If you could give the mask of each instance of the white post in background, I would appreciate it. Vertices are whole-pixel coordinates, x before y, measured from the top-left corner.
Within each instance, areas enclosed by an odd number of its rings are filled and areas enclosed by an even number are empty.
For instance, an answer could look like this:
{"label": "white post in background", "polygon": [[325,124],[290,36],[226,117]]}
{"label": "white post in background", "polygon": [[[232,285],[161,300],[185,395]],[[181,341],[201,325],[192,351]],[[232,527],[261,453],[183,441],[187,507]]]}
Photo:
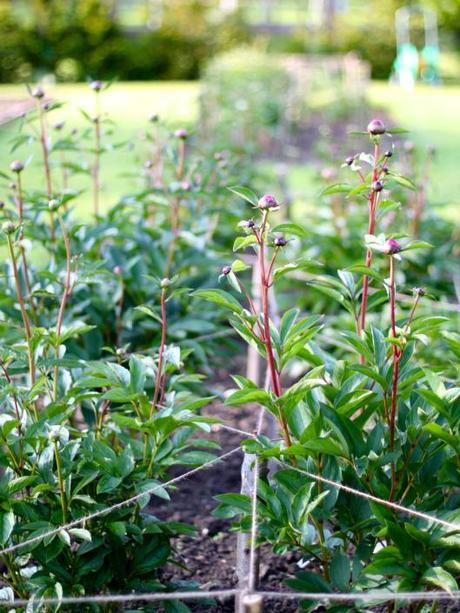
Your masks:
{"label": "white post in background", "polygon": [[220,0],[220,10],[225,13],[230,13],[235,12],[238,8],[238,0]]}

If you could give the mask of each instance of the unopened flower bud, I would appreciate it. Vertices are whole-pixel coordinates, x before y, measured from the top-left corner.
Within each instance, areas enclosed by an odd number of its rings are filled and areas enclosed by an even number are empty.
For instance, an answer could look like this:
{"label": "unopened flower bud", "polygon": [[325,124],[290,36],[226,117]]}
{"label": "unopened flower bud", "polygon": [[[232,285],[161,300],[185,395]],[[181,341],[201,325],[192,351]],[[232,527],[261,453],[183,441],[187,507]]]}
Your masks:
{"label": "unopened flower bud", "polygon": [[149,115],[149,118],[148,118],[150,122],[155,123],[159,121],[159,115],[155,113],[151,113],[153,114]]}
{"label": "unopened flower bud", "polygon": [[90,83],[90,87],[93,91],[98,92],[102,90],[103,86],[103,85],[102,81],[98,80],[95,80]]}
{"label": "unopened flower bud", "polygon": [[181,185],[181,189],[185,191],[190,191],[192,187],[191,183],[188,181],[182,181]]}
{"label": "unopened flower bud", "polygon": [[2,230],[5,234],[10,235],[15,232],[16,228],[13,222],[11,221],[7,221],[2,224]]}
{"label": "unopened flower bud", "polygon": [[5,205],[4,201],[0,201],[0,210],[4,209]]}
{"label": "unopened flower bud", "polygon": [[19,173],[24,169],[24,165],[21,161],[15,160],[10,164],[10,170],[13,172]]}
{"label": "unopened flower bud", "polygon": [[175,134],[176,138],[183,140],[187,139],[188,135],[188,133],[186,129],[182,128],[177,130],[176,130]]}
{"label": "unopened flower bud", "polygon": [[255,225],[255,223],[253,219],[248,219],[250,220],[242,220],[238,225],[242,227],[252,229]]}
{"label": "unopened flower bud", "polygon": [[383,182],[379,181],[375,181],[372,185],[372,189],[376,192],[380,192],[384,189],[384,185]]}
{"label": "unopened flower bud", "polygon": [[287,240],[283,237],[276,237],[274,241],[274,245],[278,247],[283,247],[287,244]]}
{"label": "unopened flower bud", "polygon": [[9,182],[9,188],[14,191],[15,190],[17,189],[17,184],[15,182],[11,182],[10,184]]}
{"label": "unopened flower bud", "polygon": [[163,289],[165,289],[169,287],[171,283],[170,279],[168,278],[163,278],[160,283],[160,287]]}
{"label": "unopened flower bud", "polygon": [[391,158],[393,156],[393,152],[390,150],[389,150],[385,152],[384,155],[387,158]]}
{"label": "unopened flower bud", "polygon": [[122,268],[118,265],[117,265],[113,267],[113,273],[116,275],[121,275],[122,273]]}
{"label": "unopened flower bud", "polygon": [[413,293],[417,296],[422,297],[426,295],[426,291],[425,289],[420,287],[415,287],[417,288],[413,288]]}
{"label": "unopened flower bud", "polygon": [[384,124],[381,120],[377,119],[373,119],[368,125],[367,128],[367,132],[371,135],[375,136],[384,134],[386,130]]}
{"label": "unopened flower bud", "polygon": [[50,110],[52,105],[50,105],[52,104],[48,102],[43,105],[43,109],[46,111]]}
{"label": "unopened flower bud", "polygon": [[266,194],[260,198],[257,205],[259,209],[264,209],[277,208],[279,205],[276,199],[273,195],[267,194]]}
{"label": "unopened flower bud", "polygon": [[393,255],[399,253],[402,249],[401,245],[400,244],[397,240],[393,239],[390,239],[386,241],[382,252],[388,255]]}
{"label": "unopened flower bud", "polygon": [[62,130],[65,124],[64,120],[59,122],[55,123],[53,126],[54,129],[58,131]]}
{"label": "unopened flower bud", "polygon": [[146,160],[144,163],[144,167],[147,169],[151,169],[153,165],[153,162],[150,160]]}
{"label": "unopened flower bud", "polygon": [[40,99],[44,97],[45,93],[42,87],[40,86],[38,86],[34,88],[31,93],[32,97],[37,98],[35,99]]}
{"label": "unopened flower bud", "polygon": [[58,209],[59,205],[59,201],[55,199],[51,199],[50,201],[49,199],[48,206],[50,211],[54,211]]}
{"label": "unopened flower bud", "polygon": [[353,163],[355,158],[353,157],[355,156],[349,156],[345,159],[345,163],[349,166],[351,166]]}
{"label": "unopened flower bud", "polygon": [[227,265],[222,268],[222,274],[225,275],[229,275],[232,270],[231,266]]}

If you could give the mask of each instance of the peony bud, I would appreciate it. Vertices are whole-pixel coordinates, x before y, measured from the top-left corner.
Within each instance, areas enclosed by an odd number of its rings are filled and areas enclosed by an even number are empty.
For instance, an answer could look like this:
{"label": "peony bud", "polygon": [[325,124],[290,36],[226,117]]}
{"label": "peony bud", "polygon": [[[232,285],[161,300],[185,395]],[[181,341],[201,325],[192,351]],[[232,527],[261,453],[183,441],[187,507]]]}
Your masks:
{"label": "peony bud", "polygon": [[266,194],[260,198],[257,205],[259,209],[263,209],[278,208],[279,206],[278,202],[274,196],[269,194]]}
{"label": "peony bud", "polygon": [[42,87],[40,86],[38,86],[32,90],[31,94],[33,98],[39,99],[43,98],[45,95],[45,93]]}
{"label": "peony bud", "polygon": [[168,278],[163,278],[160,283],[160,287],[163,289],[165,289],[169,287],[171,283],[170,279]]}
{"label": "peony bud", "polygon": [[21,161],[15,160],[10,164],[10,170],[13,172],[19,173],[24,169],[24,165]]}
{"label": "peony bud", "polygon": [[188,136],[188,133],[186,129],[182,128],[177,130],[176,130],[175,134],[176,138],[183,140],[186,140]]}
{"label": "peony bud", "polygon": [[15,232],[16,228],[13,222],[11,221],[7,221],[2,224],[2,230],[5,234],[10,235]]}
{"label": "peony bud", "polygon": [[90,87],[93,91],[98,92],[102,90],[103,86],[103,85],[102,81],[98,80],[95,80],[90,83]]}
{"label": "peony bud", "polygon": [[375,136],[384,134],[386,131],[384,124],[381,120],[377,119],[373,119],[368,125],[367,128],[367,132],[371,135]]}
{"label": "peony bud", "polygon": [[375,181],[372,185],[372,189],[376,192],[380,192],[384,189],[384,185],[383,182],[379,181]]}
{"label": "peony bud", "polygon": [[400,244],[397,240],[393,239],[390,239],[386,241],[382,252],[388,255],[393,255],[399,253],[402,249],[401,245]]}
{"label": "peony bud", "polygon": [[231,266],[227,265],[223,267],[221,272],[222,272],[223,275],[229,275],[232,270]]}

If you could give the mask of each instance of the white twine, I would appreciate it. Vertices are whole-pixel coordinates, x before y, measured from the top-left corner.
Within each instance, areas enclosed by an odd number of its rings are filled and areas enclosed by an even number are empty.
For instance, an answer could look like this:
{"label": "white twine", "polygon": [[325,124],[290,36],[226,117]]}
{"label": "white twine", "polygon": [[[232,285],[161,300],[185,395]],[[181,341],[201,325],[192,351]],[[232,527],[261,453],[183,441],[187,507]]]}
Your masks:
{"label": "white twine", "polygon": [[388,507],[394,510],[423,519],[427,521],[441,525],[455,531],[460,531],[460,524],[447,521],[426,513],[405,507],[399,504],[380,498],[368,493],[350,487],[340,483],[312,473],[284,462],[276,459],[278,463],[288,468],[304,474],[310,478],[355,495]]}
{"label": "white twine", "polygon": [[394,593],[383,590],[372,590],[368,592],[356,593],[307,593],[277,592],[261,591],[257,593],[267,599],[286,600],[298,600],[302,599],[315,600],[325,600],[341,602],[344,601],[355,601],[368,602],[380,600],[387,601],[408,601],[406,602],[421,601],[460,600],[460,591],[447,592],[443,591],[411,592],[406,592]]}
{"label": "white twine", "polygon": [[[255,596],[260,596],[265,599],[290,601],[295,600],[327,600],[333,602],[367,602],[384,601],[389,602],[404,601],[408,602],[425,601],[460,600],[460,591],[447,592],[443,591],[409,592],[394,593],[383,590],[370,590],[369,592],[337,593],[326,593],[259,591],[248,594]],[[223,589],[208,591],[182,591],[163,593],[156,592],[152,593],[110,594],[105,595],[45,598],[35,600],[36,604],[47,605],[65,605],[97,603],[101,604],[108,603],[145,602],[181,600],[193,600],[209,598],[216,598],[225,599],[239,595],[248,595],[247,591],[235,589]],[[0,607],[21,607],[30,604],[34,600],[19,599],[10,601],[0,601]]]}
{"label": "white twine", "polygon": [[221,461],[240,451],[241,447],[238,447],[204,464],[166,482],[149,488],[142,492],[109,507],[104,508],[50,530],[28,539],[20,543],[4,548],[0,550],[0,555],[12,552],[31,544],[38,542],[48,537],[56,535],[62,531],[72,528],[98,517],[108,514],[114,510],[129,506],[145,496],[152,494],[161,489],[167,488]]}
{"label": "white twine", "polygon": [[140,601],[149,602],[155,601],[190,600],[209,598],[228,598],[236,595],[239,590],[231,589],[223,589],[225,590],[205,591],[201,592],[193,591],[183,591],[163,593],[158,592],[141,594],[137,593],[129,594],[113,594],[90,596],[53,598],[21,599],[9,601],[0,601],[0,607],[18,607],[25,606],[33,602],[42,605],[65,605],[91,603],[120,603]]}

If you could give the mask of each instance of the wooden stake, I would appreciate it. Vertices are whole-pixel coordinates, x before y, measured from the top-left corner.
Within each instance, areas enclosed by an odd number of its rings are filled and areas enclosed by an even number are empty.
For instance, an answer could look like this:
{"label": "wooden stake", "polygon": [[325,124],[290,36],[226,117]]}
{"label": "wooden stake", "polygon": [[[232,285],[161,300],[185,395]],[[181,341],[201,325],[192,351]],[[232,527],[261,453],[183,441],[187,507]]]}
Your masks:
{"label": "wooden stake", "polygon": [[263,599],[261,595],[255,594],[250,594],[243,596],[243,609],[244,613],[263,613]]}

